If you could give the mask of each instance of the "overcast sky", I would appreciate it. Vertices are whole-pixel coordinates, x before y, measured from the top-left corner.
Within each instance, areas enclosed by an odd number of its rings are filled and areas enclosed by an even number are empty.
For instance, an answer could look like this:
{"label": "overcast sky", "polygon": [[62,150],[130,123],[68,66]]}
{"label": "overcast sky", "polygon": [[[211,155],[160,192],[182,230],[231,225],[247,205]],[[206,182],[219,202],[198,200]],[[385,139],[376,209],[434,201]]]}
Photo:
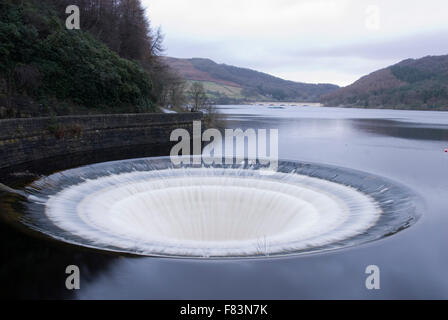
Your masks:
{"label": "overcast sky", "polygon": [[314,83],[333,83],[341,85],[348,85],[364,75],[407,58],[417,58],[429,55],[448,54],[448,0],[257,0],[143,0],[153,26],[161,26],[165,36],[166,55],[181,58],[201,57],[209,58],[217,62],[263,71],[290,80]]}

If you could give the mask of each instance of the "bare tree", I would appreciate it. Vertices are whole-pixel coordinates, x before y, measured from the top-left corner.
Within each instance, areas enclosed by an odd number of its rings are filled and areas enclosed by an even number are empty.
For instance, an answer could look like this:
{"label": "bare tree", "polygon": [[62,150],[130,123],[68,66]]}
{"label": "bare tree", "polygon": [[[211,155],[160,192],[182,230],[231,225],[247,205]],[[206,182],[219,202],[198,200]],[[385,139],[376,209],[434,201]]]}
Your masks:
{"label": "bare tree", "polygon": [[196,112],[200,111],[204,113],[204,121],[207,127],[211,127],[216,124],[217,116],[215,108],[211,103],[206,94],[205,88],[204,88],[203,84],[198,82],[194,82],[191,86],[189,91],[189,95],[191,100],[192,106],[192,111]]}
{"label": "bare tree", "polygon": [[154,32],[151,31],[150,35],[151,43],[150,51],[151,55],[156,56],[160,56],[165,50],[164,46],[163,48],[164,35],[162,31],[161,27],[158,27],[156,31]]}
{"label": "bare tree", "polygon": [[199,111],[205,108],[209,103],[205,91],[203,84],[199,82],[194,82],[191,86],[189,90],[189,94],[192,104],[192,111]]}

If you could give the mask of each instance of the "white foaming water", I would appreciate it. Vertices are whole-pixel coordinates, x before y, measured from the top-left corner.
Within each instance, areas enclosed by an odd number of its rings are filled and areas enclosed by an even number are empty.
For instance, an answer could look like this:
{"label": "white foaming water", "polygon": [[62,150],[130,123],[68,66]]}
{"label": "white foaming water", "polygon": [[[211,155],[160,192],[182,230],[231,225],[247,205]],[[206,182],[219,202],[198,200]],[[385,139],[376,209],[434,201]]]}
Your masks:
{"label": "white foaming water", "polygon": [[376,224],[382,213],[380,206],[372,197],[349,186],[303,175],[278,173],[268,176],[262,174],[257,170],[212,168],[188,168],[147,171],[136,171],[100,177],[70,186],[51,196],[45,206],[45,214],[58,227],[88,241],[91,246],[106,247],[119,251],[164,256],[226,257],[268,255],[285,253],[321,247],[362,234]]}

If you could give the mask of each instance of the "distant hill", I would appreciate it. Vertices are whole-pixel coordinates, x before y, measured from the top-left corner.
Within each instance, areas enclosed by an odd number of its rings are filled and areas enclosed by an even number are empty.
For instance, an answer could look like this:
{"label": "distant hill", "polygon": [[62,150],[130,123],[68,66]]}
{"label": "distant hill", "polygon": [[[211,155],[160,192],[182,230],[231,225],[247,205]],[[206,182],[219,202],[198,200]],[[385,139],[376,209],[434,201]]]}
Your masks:
{"label": "distant hill", "polygon": [[314,84],[300,83],[286,80],[253,70],[231,66],[224,64],[218,64],[211,60],[198,58],[188,59],[182,59],[165,57],[165,62],[188,81],[199,81],[203,83],[210,98],[216,103],[226,104],[227,103],[237,103],[255,101],[292,101],[315,102],[319,101],[321,96],[333,92],[340,87],[329,84]]}
{"label": "distant hill", "polygon": [[448,55],[441,56],[430,56],[419,59],[408,59],[387,68],[385,68],[363,77],[351,85],[328,94],[322,97],[321,102],[328,106],[344,106],[353,107],[378,108],[440,110],[448,110]]}

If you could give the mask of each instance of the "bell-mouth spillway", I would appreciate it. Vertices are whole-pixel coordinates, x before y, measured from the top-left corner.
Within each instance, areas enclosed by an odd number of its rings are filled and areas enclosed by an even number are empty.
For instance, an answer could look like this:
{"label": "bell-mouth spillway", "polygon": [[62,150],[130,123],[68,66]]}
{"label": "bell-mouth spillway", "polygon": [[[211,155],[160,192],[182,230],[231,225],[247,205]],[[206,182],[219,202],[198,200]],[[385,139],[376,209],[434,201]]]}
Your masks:
{"label": "bell-mouth spillway", "polygon": [[169,157],[136,159],[103,163],[72,169],[41,178],[28,186],[24,191],[29,195],[21,221],[28,226],[58,240],[78,245],[104,250],[150,256],[200,258],[232,258],[278,256],[328,251],[370,242],[396,233],[410,226],[419,219],[419,199],[411,190],[387,179],[366,173],[327,165],[290,161],[280,161],[276,172],[266,171],[264,166],[247,160],[230,165],[220,164],[174,165]]}

